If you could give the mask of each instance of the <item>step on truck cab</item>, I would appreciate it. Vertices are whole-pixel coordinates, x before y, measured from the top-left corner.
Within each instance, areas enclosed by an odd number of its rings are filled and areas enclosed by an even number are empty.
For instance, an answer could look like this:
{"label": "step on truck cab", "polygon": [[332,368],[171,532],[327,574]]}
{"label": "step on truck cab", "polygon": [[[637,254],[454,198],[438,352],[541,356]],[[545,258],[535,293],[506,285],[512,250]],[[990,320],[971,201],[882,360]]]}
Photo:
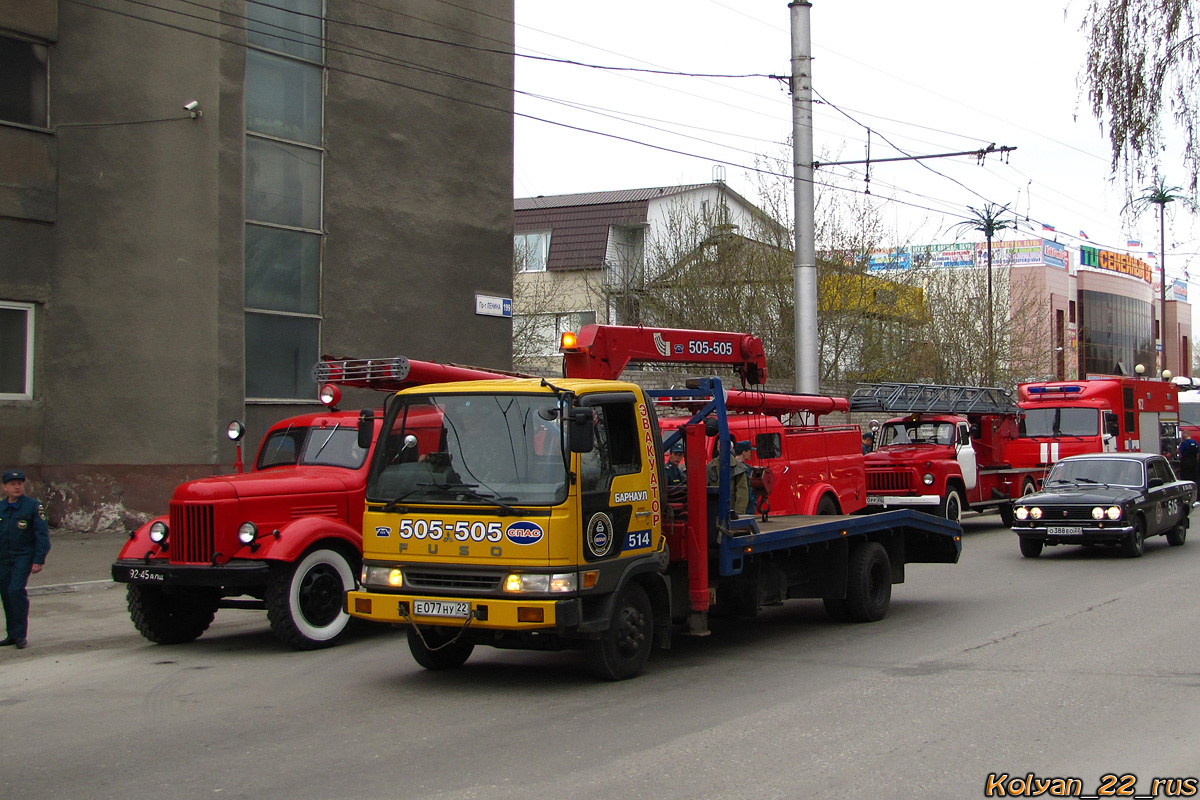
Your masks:
{"label": "step on truck cab", "polygon": [[[674,634],[707,635],[709,612],[748,616],[791,598],[821,598],[833,618],[873,622],[886,614],[893,584],[903,582],[906,562],[957,562],[962,533],[957,524],[908,511],[865,516],[774,516],[767,522],[730,512],[729,429],[724,390],[718,377],[697,379],[685,390],[654,391],[614,378],[568,377],[562,379],[470,381],[401,391],[389,402],[367,480],[361,588],[346,593],[347,612],[368,620],[407,624],[409,649],[419,665],[436,670],[459,667],[479,645],[516,649],[582,650],[590,669],[605,680],[625,679],[641,673],[653,647],[668,647]],[[655,335],[663,352],[726,353],[727,364],[746,357],[734,333],[640,329],[631,335]],[[684,393],[699,405],[687,422],[662,438],[654,397]],[[679,441],[685,447],[686,495],[673,501],[664,496],[663,453]],[[705,478],[706,420],[715,418],[720,454],[718,484],[710,491]],[[597,332],[584,330],[569,352],[584,357]],[[373,420],[363,417],[363,442],[371,435]],[[576,360],[567,375],[586,372]],[[438,419],[437,434],[421,434]]]}
{"label": "step on truck cab", "polygon": [[1000,389],[922,384],[878,383],[860,385],[849,400],[852,411],[904,414],[885,421],[876,433],[875,448],[865,457],[868,487],[867,507],[871,509],[916,508],[958,521],[964,511],[998,511],[1006,524],[1010,524],[1013,500],[1039,489],[1046,469],[1019,460],[1012,446],[1017,439],[1020,410],[1009,391]]}
{"label": "step on truck cab", "polygon": [[354,587],[360,570],[365,484],[375,439],[371,431],[360,441],[360,412],[338,411],[342,386],[393,392],[404,387],[453,379],[493,377],[491,370],[397,359],[325,359],[313,370],[326,410],[282,419],[267,430],[248,469],[242,470],[240,441],[245,428],[235,421],[228,430],[238,444],[237,472],[187,482],[174,489],[168,512],[133,532],[111,567],[113,580],[127,584],[127,606],[136,629],[152,642],[175,645],[194,640],[207,630],[219,608],[265,609],[272,631],[282,641],[301,651],[331,646],[341,640],[349,619],[342,606],[345,592]]}

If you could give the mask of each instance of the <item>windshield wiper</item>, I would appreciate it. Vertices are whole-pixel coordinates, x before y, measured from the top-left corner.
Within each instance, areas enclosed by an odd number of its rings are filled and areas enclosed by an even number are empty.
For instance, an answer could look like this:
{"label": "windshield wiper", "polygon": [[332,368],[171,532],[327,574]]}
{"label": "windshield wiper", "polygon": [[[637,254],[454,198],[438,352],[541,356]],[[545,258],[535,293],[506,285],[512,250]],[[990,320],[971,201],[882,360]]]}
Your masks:
{"label": "windshield wiper", "polygon": [[314,462],[317,459],[326,446],[340,427],[340,423],[337,423],[324,441],[313,455],[312,458]]}
{"label": "windshield wiper", "polygon": [[1101,482],[1091,478],[1084,476],[1078,476],[1074,478],[1074,482],[1082,482],[1092,484],[1100,484]]}
{"label": "windshield wiper", "polygon": [[430,484],[431,491],[442,494],[455,495],[480,501],[498,507],[507,514],[515,516],[521,514],[517,510],[508,505],[503,501],[513,501],[518,498],[511,496],[498,497],[493,494],[482,493],[475,491],[479,484],[456,483],[440,484]]}

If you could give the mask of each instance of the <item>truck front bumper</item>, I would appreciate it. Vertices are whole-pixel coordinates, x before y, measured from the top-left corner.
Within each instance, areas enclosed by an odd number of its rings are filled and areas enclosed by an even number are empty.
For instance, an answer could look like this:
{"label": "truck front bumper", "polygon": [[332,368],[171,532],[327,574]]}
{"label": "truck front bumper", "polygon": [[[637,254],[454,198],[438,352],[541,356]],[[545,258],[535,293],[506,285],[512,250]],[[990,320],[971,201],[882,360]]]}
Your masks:
{"label": "truck front bumper", "polygon": [[[346,593],[346,612],[355,617],[381,622],[462,627],[469,621],[472,628],[511,631],[564,631],[578,626],[581,618],[579,600],[575,598],[554,600],[540,599],[456,598],[354,590]],[[414,614],[416,601],[440,601],[446,604],[465,603],[471,616],[435,616]]]}
{"label": "truck front bumper", "polygon": [[885,508],[894,507],[899,508],[929,506],[939,506],[943,499],[937,495],[899,496],[867,493],[866,505],[878,508]]}
{"label": "truck front bumper", "polygon": [[117,582],[170,587],[218,587],[227,588],[261,586],[267,584],[269,576],[269,566],[266,562],[250,561],[231,561],[221,566],[203,565],[171,564],[162,559],[119,559],[111,565],[112,579]]}

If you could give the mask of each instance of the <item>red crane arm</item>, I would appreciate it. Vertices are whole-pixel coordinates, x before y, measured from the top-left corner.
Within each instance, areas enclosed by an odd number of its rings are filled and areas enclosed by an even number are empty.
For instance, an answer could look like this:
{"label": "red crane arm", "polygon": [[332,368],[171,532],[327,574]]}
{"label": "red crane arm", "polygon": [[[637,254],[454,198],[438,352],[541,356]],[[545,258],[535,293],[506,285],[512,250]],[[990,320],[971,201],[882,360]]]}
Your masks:
{"label": "red crane arm", "polygon": [[324,356],[314,369],[314,377],[317,383],[331,383],[344,386],[392,392],[410,387],[424,384],[491,379],[506,377],[532,377],[522,374],[485,368],[410,359],[403,356],[379,359],[349,359]]}
{"label": "red crane arm", "polygon": [[767,378],[765,353],[762,341],[753,335],[742,333],[633,326],[618,326],[589,324],[580,329],[573,343],[565,336],[561,350],[564,355],[564,375],[571,378],[618,379],[625,368],[631,363],[729,364],[746,384],[762,385]]}

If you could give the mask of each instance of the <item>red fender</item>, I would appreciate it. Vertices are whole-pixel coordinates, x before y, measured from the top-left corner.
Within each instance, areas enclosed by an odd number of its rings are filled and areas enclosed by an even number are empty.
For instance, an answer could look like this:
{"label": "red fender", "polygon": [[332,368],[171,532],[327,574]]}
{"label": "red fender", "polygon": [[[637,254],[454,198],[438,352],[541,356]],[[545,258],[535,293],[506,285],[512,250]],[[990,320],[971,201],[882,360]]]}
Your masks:
{"label": "red fender", "polygon": [[274,537],[272,530],[259,529],[258,549],[252,552],[250,546],[244,546],[234,554],[234,558],[253,560],[267,560],[283,562],[297,561],[314,544],[323,540],[336,540],[344,542],[356,553],[362,555],[362,535],[360,531],[332,518],[324,517],[305,517],[279,529],[279,538]]}
{"label": "red fender", "polygon": [[151,559],[156,558],[166,559],[169,555],[161,549],[159,545],[151,541],[149,537],[149,529],[152,523],[160,521],[169,525],[169,516],[160,516],[149,521],[137,529],[130,539],[123,544],[117,559],[144,559],[149,552]]}
{"label": "red fender", "polygon": [[801,499],[799,513],[802,515],[816,515],[818,506],[822,497],[826,494],[832,495],[838,503],[840,509],[841,504],[837,493],[831,485],[827,483],[818,483],[809,487]]}

